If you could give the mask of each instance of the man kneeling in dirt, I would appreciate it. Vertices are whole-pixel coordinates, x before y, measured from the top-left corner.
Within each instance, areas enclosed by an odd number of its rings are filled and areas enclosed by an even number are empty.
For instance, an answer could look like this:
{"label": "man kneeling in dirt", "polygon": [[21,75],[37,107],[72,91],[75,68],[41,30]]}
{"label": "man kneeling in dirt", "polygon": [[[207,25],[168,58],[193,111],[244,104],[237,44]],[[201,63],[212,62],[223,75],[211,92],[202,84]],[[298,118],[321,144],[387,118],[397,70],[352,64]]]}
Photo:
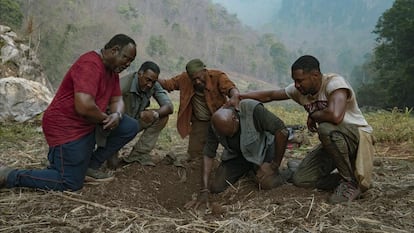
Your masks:
{"label": "man kneeling in dirt", "polygon": [[74,63],[66,74],[53,100],[44,113],[42,120],[43,131],[49,147],[48,159],[50,164],[47,169],[38,170],[26,169],[15,169],[0,165],[0,187],[26,187],[62,191],[67,190],[76,191],[83,187],[85,179],[96,181],[109,181],[115,179],[112,175],[99,170],[104,161],[135,137],[138,131],[136,120],[127,116],[123,117],[124,105],[119,84],[119,74],[131,64],[136,55],[136,42],[128,36],[121,34],[117,34],[103,48],[85,53]]}
{"label": "man kneeling in dirt", "polygon": [[[168,121],[168,116],[173,113],[173,105],[167,93],[157,81],[160,73],[160,69],[158,65],[151,61],[145,61],[138,70],[138,71],[121,78],[120,80],[120,84],[125,105],[125,113],[129,116],[136,119],[138,123],[138,132],[143,131],[128,157],[123,158],[123,163],[129,163],[138,162],[144,166],[155,166],[155,165],[151,158],[150,153],[154,148],[161,132],[165,127]],[[109,167],[114,168],[119,166],[118,154],[114,154],[107,162]],[[159,105],[159,109],[149,109],[151,96],[155,99]]]}
{"label": "man kneeling in dirt", "polygon": [[[283,121],[265,108],[260,102],[254,100],[246,99],[240,102],[240,112],[231,107],[223,107],[216,111],[212,116],[207,138],[207,142],[203,152],[204,156],[202,178],[202,188],[197,199],[186,204],[186,208],[197,207],[208,200],[208,193],[218,193],[224,191],[230,184],[234,184],[238,179],[252,170],[256,172],[257,181],[260,189],[270,189],[279,186],[284,183],[284,179],[279,175],[279,168],[285,152],[288,136],[288,132]],[[209,187],[209,179],[219,142],[224,148],[221,158],[221,163],[215,173],[215,177]]]}
{"label": "man kneeling in dirt", "polygon": [[[299,164],[293,176],[293,183],[298,186],[322,189],[335,189],[329,200],[332,203],[350,202],[360,197],[361,192],[369,188],[372,181],[373,154],[374,150],[373,145],[372,128],[367,122],[357,104],[356,96],[352,88],[342,76],[335,74],[322,74],[319,62],[314,56],[304,55],[297,59],[291,67],[293,83],[282,89],[246,93],[240,95],[241,98],[254,99],[264,102],[276,101],[291,99],[303,106],[308,113],[307,126],[310,131],[318,133],[320,144],[311,151]],[[333,172],[336,168],[339,172]]]}

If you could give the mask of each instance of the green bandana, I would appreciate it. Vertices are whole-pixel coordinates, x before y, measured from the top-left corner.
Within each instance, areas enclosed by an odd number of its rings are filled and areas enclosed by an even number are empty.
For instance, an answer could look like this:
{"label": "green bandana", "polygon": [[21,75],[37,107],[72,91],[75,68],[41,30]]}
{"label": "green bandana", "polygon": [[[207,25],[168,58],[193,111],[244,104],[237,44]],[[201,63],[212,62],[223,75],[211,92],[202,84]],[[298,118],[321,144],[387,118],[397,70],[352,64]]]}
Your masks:
{"label": "green bandana", "polygon": [[206,67],[204,63],[199,59],[194,59],[190,61],[189,61],[186,66],[186,70],[188,74],[190,76],[199,71],[204,69]]}

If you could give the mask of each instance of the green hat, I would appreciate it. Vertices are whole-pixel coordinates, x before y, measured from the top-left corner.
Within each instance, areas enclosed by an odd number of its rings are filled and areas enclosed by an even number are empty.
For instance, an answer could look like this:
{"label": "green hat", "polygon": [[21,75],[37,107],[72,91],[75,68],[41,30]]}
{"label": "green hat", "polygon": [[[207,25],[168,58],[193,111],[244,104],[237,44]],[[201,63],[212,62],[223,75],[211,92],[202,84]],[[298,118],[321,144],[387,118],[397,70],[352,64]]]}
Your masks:
{"label": "green hat", "polygon": [[199,71],[204,69],[206,67],[204,63],[199,59],[194,59],[190,61],[189,61],[186,66],[186,70],[188,74],[190,76]]}

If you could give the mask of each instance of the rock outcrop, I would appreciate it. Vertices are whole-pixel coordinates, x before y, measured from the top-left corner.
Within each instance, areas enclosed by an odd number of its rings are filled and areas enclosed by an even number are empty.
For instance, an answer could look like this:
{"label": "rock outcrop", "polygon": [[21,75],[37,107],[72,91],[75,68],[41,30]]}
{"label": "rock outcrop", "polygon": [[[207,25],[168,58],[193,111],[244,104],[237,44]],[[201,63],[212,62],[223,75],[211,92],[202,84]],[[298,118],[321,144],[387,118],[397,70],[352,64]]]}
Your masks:
{"label": "rock outcrop", "polygon": [[23,122],[31,119],[45,110],[53,97],[53,89],[45,74],[42,71],[41,65],[34,52],[30,47],[19,39],[16,33],[6,26],[0,25],[0,122],[11,121]]}

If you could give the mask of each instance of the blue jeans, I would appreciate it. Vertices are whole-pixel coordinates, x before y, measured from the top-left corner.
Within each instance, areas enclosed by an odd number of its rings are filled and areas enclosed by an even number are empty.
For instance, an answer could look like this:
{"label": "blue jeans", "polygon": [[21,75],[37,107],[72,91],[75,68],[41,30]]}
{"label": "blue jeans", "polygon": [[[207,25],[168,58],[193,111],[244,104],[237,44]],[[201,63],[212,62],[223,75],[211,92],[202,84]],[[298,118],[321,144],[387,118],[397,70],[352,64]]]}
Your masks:
{"label": "blue jeans", "polygon": [[47,169],[39,170],[14,170],[10,172],[7,178],[7,187],[26,187],[60,191],[68,190],[75,191],[83,187],[85,175],[88,167],[95,169],[99,168],[105,160],[115,153],[136,136],[138,132],[138,124],[136,120],[125,115],[124,116],[118,127],[111,131],[107,138],[107,142],[105,147],[100,147],[96,148],[95,131],[88,134],[77,140],[53,147],[49,147],[48,159],[50,164]]}

